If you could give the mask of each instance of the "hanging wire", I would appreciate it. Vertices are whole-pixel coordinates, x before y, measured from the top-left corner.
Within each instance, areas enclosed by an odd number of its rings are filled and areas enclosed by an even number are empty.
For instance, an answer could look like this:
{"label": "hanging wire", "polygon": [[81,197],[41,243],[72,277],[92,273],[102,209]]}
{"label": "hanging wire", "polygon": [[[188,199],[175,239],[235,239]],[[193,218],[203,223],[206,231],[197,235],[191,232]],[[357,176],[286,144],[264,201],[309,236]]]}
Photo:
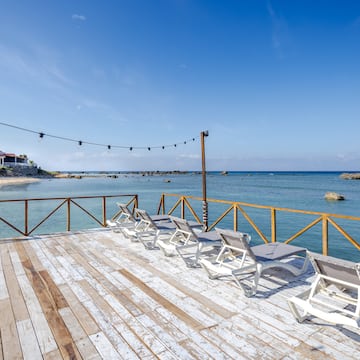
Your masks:
{"label": "hanging wire", "polygon": [[165,145],[155,146],[135,146],[113,145],[105,144],[86,141],[65,137],[49,134],[44,132],[40,132],[33,130],[14,125],[8,124],[9,123],[0,122],[0,125],[27,132],[31,133],[36,134],[42,139],[46,136],[46,137],[53,138],[60,140],[72,142],[76,143],[80,146],[84,145],[84,144],[88,145],[104,147],[109,150],[113,148],[127,149],[131,151],[138,149],[146,150],[150,151],[152,149],[164,149],[170,147],[177,147],[177,145],[187,144],[187,142],[194,141],[199,137],[189,139],[178,143]]}

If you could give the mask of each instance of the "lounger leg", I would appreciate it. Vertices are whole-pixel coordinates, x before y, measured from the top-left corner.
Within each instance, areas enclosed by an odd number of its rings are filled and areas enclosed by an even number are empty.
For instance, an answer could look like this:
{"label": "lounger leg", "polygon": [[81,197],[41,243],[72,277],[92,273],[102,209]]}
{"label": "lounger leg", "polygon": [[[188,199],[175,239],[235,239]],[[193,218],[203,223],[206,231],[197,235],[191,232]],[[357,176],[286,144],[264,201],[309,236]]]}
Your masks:
{"label": "lounger leg", "polygon": [[244,293],[244,294],[246,297],[250,297],[254,295],[256,292],[256,291],[254,292],[253,286],[247,287],[234,275],[233,276],[235,282],[238,286]]}
{"label": "lounger leg", "polygon": [[[295,297],[295,296],[289,299],[288,298],[288,303],[290,310],[297,321],[300,323],[307,319],[309,315],[308,311],[306,309],[310,304],[310,300],[314,295],[316,291],[318,284],[318,280],[316,280],[312,287],[308,289],[299,295]],[[298,307],[300,307],[304,310],[301,312],[303,313],[299,312]]]}
{"label": "lounger leg", "polygon": [[167,257],[174,256],[176,255],[175,250],[175,246],[172,244],[166,242],[162,240],[158,239],[157,241],[157,245],[160,249],[163,254]]}
{"label": "lounger leg", "polygon": [[288,299],[288,304],[291,312],[295,318],[299,323],[303,322],[304,320],[308,318],[308,315],[305,309],[301,315],[297,308],[295,304],[292,300],[293,299]]}
{"label": "lounger leg", "polygon": [[140,237],[140,240],[144,246],[146,250],[151,250],[155,249],[155,245],[154,245],[156,242],[157,236],[156,234],[150,238],[151,239],[147,238]]}
{"label": "lounger leg", "polygon": [[[198,243],[193,243],[195,244],[190,244],[178,246],[176,246],[176,250],[185,263],[187,267],[191,268],[198,267],[198,260],[200,252],[199,245]],[[196,249],[192,250],[194,248]]]}
{"label": "lounger leg", "polygon": [[[259,271],[258,264],[257,263],[256,268],[252,265],[238,270],[232,271],[232,276],[235,282],[243,291],[246,297],[250,297],[256,294],[258,284],[261,273],[261,267]],[[253,278],[254,279],[250,280],[250,285],[246,286],[245,286],[243,282],[248,281],[249,283],[249,280],[241,280],[240,281],[239,276],[245,276],[245,275],[253,277]]]}
{"label": "lounger leg", "polygon": [[200,259],[199,262],[200,266],[205,270],[208,275],[209,279],[213,280],[219,278],[223,276],[228,276],[232,275],[230,269],[222,268],[221,268],[217,265],[213,264],[213,263],[206,259]]}

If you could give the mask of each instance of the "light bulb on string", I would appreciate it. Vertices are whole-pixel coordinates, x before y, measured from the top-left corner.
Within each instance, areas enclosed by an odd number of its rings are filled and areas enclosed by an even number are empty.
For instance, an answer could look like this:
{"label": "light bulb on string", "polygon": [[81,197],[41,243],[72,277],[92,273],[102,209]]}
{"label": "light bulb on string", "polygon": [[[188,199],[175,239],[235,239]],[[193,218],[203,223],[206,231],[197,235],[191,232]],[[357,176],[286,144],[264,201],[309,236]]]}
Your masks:
{"label": "light bulb on string", "polygon": [[[155,149],[159,148],[164,149],[171,146],[178,147],[176,145],[187,144],[191,139],[178,143],[171,145],[153,146],[153,147],[148,146],[142,147],[143,146],[135,147],[132,146],[130,147],[119,145],[111,145],[100,143],[91,142],[79,140],[72,138],[60,136],[54,134],[50,134],[43,132],[39,132],[35,130],[30,129],[21,127],[11,124],[0,122],[0,126],[5,126],[9,127],[30,133],[35,134],[39,136],[39,141],[42,141],[45,137],[58,139],[59,140],[77,143],[79,147],[85,144],[89,145],[98,146],[111,150],[111,148],[120,148],[124,149],[128,148],[131,151],[137,149],[146,149],[150,152],[151,148]],[[196,138],[192,138],[192,142],[196,140]]]}

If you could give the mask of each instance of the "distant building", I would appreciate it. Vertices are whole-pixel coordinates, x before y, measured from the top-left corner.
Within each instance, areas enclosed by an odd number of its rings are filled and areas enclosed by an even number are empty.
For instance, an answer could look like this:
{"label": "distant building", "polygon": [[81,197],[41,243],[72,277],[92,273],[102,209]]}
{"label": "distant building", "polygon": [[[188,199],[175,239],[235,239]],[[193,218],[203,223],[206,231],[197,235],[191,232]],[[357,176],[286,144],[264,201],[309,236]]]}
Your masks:
{"label": "distant building", "polygon": [[26,155],[18,155],[11,153],[5,153],[1,151],[0,152],[0,166],[6,166],[10,167],[19,166],[31,166]]}

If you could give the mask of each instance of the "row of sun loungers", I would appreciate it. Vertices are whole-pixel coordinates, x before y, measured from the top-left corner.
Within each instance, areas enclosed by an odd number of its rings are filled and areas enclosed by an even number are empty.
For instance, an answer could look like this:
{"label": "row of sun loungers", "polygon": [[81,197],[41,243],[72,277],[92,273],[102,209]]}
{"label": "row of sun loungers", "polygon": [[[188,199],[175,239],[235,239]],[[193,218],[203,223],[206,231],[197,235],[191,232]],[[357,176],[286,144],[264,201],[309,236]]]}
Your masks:
{"label": "row of sun loungers", "polygon": [[[247,297],[255,296],[262,273],[271,268],[279,268],[291,272],[295,277],[305,273],[310,261],[315,271],[315,280],[305,292],[287,299],[290,309],[297,321],[302,322],[312,316],[317,317],[332,323],[360,328],[360,264],[314,253],[309,251],[305,248],[282,243],[273,243],[254,246],[250,246],[251,238],[249,234],[221,229],[203,233],[201,224],[166,215],[160,215],[150,216],[145,210],[135,209],[136,218],[125,204],[118,204],[120,211],[114,219],[108,222],[108,226],[115,231],[119,231],[132,241],[142,243],[146,249],[160,249],[165,256],[172,256],[179,255],[188,267],[202,267],[211,279],[218,279],[223,277],[232,278]],[[303,263],[299,267],[299,257]]]}

